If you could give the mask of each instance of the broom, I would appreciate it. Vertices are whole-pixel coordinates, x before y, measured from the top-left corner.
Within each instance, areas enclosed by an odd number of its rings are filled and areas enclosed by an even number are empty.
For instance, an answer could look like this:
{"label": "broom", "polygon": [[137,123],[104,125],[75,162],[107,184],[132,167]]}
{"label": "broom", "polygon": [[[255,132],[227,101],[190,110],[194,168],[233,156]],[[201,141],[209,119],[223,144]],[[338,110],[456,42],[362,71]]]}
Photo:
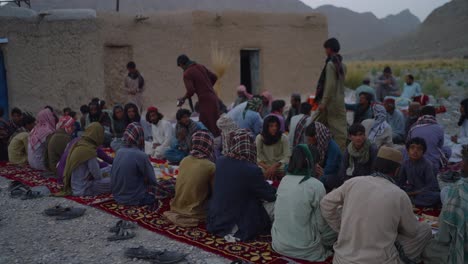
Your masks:
{"label": "broom", "polygon": [[221,95],[221,78],[223,77],[230,66],[233,60],[233,57],[231,53],[225,51],[220,48],[219,47],[217,42],[213,42],[211,46],[211,56],[213,68],[214,71],[217,76],[218,80],[215,84],[214,89],[219,98]]}

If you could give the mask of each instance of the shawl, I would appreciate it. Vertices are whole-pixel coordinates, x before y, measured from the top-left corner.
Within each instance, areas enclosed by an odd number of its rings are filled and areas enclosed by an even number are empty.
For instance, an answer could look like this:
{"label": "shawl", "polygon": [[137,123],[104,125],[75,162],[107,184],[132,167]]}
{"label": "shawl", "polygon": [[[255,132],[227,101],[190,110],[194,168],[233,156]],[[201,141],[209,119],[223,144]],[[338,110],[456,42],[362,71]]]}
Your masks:
{"label": "shawl", "polygon": [[136,122],[133,122],[128,125],[125,131],[122,139],[127,146],[135,146],[139,148],[141,150],[143,150],[145,146],[144,136],[144,132],[143,128],[140,123]]}
{"label": "shawl", "polygon": [[103,144],[104,140],[104,129],[102,125],[94,121],[85,131],[81,138],[71,149],[66,160],[66,164],[64,170],[63,177],[64,187],[62,191],[56,196],[64,196],[72,194],[71,179],[73,171],[79,166],[83,163],[93,158],[97,157],[96,151],[99,146]]}
{"label": "shawl", "polygon": [[244,85],[240,85],[237,89],[238,94],[239,93],[242,93],[244,97],[248,99],[248,100],[252,99],[253,95],[247,92],[247,90],[245,86]]}
{"label": "shawl", "polygon": [[375,121],[370,130],[368,134],[368,139],[372,142],[374,142],[377,137],[383,134],[385,130],[389,125],[386,120],[387,116],[387,114],[385,108],[381,105],[377,104],[373,106],[374,115],[374,119]]}
{"label": "shawl", "polygon": [[358,163],[360,164],[364,164],[368,162],[370,158],[370,152],[371,142],[367,139],[364,144],[360,150],[355,149],[353,144],[351,143],[349,144],[347,148],[349,155],[349,166],[346,171],[346,175],[348,176],[352,176],[354,172],[355,169],[354,158],[356,158]]}
{"label": "shawl", "polygon": [[51,134],[55,132],[55,118],[52,112],[48,109],[42,109],[38,114],[36,120],[36,125],[29,135],[29,144],[33,150],[36,150],[40,144],[46,141],[47,137]]}
{"label": "shawl", "polygon": [[293,175],[304,176],[302,180],[298,183],[300,184],[308,180],[313,177],[315,177],[315,166],[314,168],[315,162],[313,156],[307,144],[300,144],[295,147],[296,148],[303,150],[302,151],[305,155],[308,162],[307,161],[308,165],[307,168],[301,169],[296,168],[293,172],[289,172],[289,174]]}
{"label": "shawl", "polygon": [[418,118],[418,119],[413,125],[410,130],[411,133],[415,128],[424,127],[429,125],[438,124],[436,119],[434,116],[430,115],[425,115]]}
{"label": "shawl", "polygon": [[268,91],[264,91],[261,95],[261,96],[266,98],[268,101],[268,108],[271,109],[272,101],[273,103],[273,98],[272,94]]}
{"label": "shawl", "polygon": [[322,99],[324,94],[326,77],[326,73],[327,63],[331,61],[334,65],[336,69],[336,79],[339,80],[343,80],[344,78],[344,71],[342,63],[342,56],[338,54],[334,55],[332,55],[327,58],[325,62],[325,66],[323,68],[317,85],[315,99],[316,102],[320,102]]}
{"label": "shawl", "polygon": [[296,127],[294,135],[293,143],[293,147],[296,146],[301,143],[302,142],[300,142],[305,132],[305,131],[307,120],[310,116],[306,115],[304,115],[299,121]]}
{"label": "shawl", "polygon": [[178,142],[180,143],[186,145],[189,151],[191,148],[192,138],[191,138],[194,133],[198,130],[199,130],[197,123],[190,119],[189,118],[189,122],[188,126],[183,125],[179,123],[177,123],[175,131],[176,135],[177,136],[181,131],[185,131],[186,132],[185,134],[186,136],[183,142]]}
{"label": "shawl", "polygon": [[225,156],[238,160],[246,161],[255,164],[257,161],[257,156],[256,147],[251,136],[250,135],[250,131],[247,129],[239,129],[230,133],[229,136],[228,147],[229,151]]}
{"label": "shawl", "polygon": [[65,130],[67,134],[72,134],[75,128],[75,121],[72,117],[68,116],[62,116],[59,120],[56,126],[56,129],[63,129]]}
{"label": "shawl", "polygon": [[192,150],[190,151],[190,155],[198,159],[209,159],[210,161],[214,161],[214,140],[212,135],[209,131],[205,130],[200,130],[196,132],[195,132],[192,137]]}
{"label": "shawl", "polygon": [[237,124],[230,118],[225,114],[224,114],[218,119],[217,124],[218,127],[221,131],[222,141],[222,153],[224,156],[228,152],[228,148],[229,134],[239,128],[238,127]]}
{"label": "shawl", "polygon": [[253,99],[248,100],[247,104],[243,112],[243,119],[245,119],[246,114],[248,110],[254,111],[255,112],[259,112],[263,104],[262,99],[257,97],[251,98]]}
{"label": "shawl", "polygon": [[329,144],[332,138],[332,135],[329,129],[321,123],[317,122],[314,122],[315,128],[316,128],[317,146],[320,156],[320,165],[324,165]]}
{"label": "shawl", "polygon": [[448,264],[453,264],[466,263],[468,259],[468,251],[465,250],[468,248],[468,228],[467,224],[468,218],[468,193],[468,178],[463,178],[449,189],[447,196],[447,202],[444,204],[443,209],[439,218],[440,227],[438,236],[439,240],[450,241],[449,256]]}

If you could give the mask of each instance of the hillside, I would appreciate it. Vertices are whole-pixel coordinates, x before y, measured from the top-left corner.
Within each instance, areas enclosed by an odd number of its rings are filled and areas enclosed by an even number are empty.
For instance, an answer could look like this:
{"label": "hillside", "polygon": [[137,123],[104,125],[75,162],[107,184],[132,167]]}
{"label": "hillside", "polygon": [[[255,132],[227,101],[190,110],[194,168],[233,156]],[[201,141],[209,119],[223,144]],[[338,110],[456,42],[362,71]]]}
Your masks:
{"label": "hillside", "polygon": [[347,54],[359,51],[367,50],[385,43],[394,38],[409,32],[417,28],[420,24],[420,20],[407,9],[396,15],[391,15],[383,19],[378,19],[374,14],[369,12],[363,13],[358,13],[345,8],[337,7],[330,5],[326,5],[317,8],[316,11],[323,13],[328,17],[329,25],[329,36],[337,37],[342,43],[343,49],[343,53]]}
{"label": "hillside", "polygon": [[468,0],[452,0],[452,1],[434,10],[417,30],[383,45],[364,52],[353,54],[353,57],[357,59],[411,59],[434,58],[444,58],[463,57],[468,56],[468,36],[467,32],[468,24]]}

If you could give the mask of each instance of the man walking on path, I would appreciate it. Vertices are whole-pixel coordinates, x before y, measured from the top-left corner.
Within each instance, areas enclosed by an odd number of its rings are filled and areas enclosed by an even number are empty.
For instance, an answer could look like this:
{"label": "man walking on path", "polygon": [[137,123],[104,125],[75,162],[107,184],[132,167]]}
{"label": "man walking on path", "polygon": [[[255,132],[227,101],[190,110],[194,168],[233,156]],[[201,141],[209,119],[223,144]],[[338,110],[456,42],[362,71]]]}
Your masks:
{"label": "man walking on path", "polygon": [[344,99],[344,83],[346,71],[346,67],[342,62],[342,56],[338,54],[340,50],[340,45],[337,39],[332,38],[327,40],[324,44],[325,51],[327,55],[326,62],[319,79],[316,92],[316,101],[319,102],[319,115],[316,121],[326,125],[330,130],[334,138],[342,151],[346,148],[346,137],[347,132],[346,113]]}
{"label": "man walking on path", "polygon": [[183,78],[186,89],[186,94],[181,98],[179,98],[178,106],[183,105],[186,99],[190,99],[196,93],[198,97],[200,120],[216,138],[220,135],[220,131],[216,124],[216,122],[220,116],[219,111],[219,103],[220,101],[213,88],[213,86],[217,80],[217,76],[202,65],[190,60],[188,56],[184,55],[180,55],[177,59],[177,65],[184,70]]}

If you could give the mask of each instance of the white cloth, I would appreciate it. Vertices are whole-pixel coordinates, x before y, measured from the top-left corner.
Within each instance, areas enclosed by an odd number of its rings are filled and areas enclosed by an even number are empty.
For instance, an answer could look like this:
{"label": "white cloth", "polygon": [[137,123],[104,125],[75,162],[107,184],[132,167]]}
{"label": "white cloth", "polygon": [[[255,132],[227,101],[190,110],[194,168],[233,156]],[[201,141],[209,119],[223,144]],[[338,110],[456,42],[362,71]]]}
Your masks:
{"label": "white cloth", "polygon": [[[390,125],[386,126],[382,134],[375,137],[375,140],[371,140],[372,144],[373,142],[379,149],[382,145],[383,146],[393,147],[392,129]],[[366,137],[369,137],[369,134],[372,127],[375,121],[374,119],[367,119],[362,122],[362,124],[365,128],[366,132]]]}
{"label": "white cloth", "polygon": [[451,148],[452,152],[452,154],[448,162],[452,162],[457,163],[462,161],[462,153],[461,155],[462,147],[463,145],[468,144],[468,119],[466,119],[461,126],[459,131],[457,143],[452,142],[451,137],[450,135],[445,134],[445,146]]}
{"label": "white cloth", "polygon": [[[152,136],[153,141],[151,142],[145,141],[145,152],[150,155],[154,158],[160,159],[164,158],[164,154],[170,147],[172,138],[174,137],[174,130],[170,122],[165,120],[160,120],[156,125],[152,124],[151,126]],[[153,149],[153,144],[158,144],[159,146]]]}

